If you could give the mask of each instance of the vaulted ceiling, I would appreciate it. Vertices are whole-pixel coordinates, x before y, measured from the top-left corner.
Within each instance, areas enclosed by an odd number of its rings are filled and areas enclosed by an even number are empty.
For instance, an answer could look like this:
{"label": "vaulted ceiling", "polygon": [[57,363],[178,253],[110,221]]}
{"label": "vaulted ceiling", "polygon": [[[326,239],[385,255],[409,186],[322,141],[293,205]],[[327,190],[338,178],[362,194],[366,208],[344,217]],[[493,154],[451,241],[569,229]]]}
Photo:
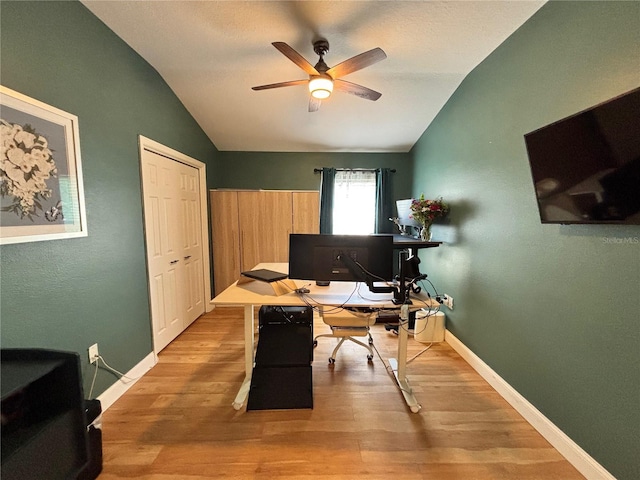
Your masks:
{"label": "vaulted ceiling", "polygon": [[[157,70],[220,151],[335,152],[408,152],[468,73],[544,4],[544,0],[524,1],[329,1],[115,1],[83,0],[83,4]],[[383,93],[379,100],[371,101],[341,92],[334,92],[315,113],[308,112],[309,92],[305,85],[258,91],[252,91],[252,86],[309,78],[306,73],[271,45],[276,41],[285,42],[313,65],[318,61],[311,44],[320,37],[329,41],[330,49],[323,59],[330,67],[377,46],[386,51],[386,59],[348,75],[345,79]]]}

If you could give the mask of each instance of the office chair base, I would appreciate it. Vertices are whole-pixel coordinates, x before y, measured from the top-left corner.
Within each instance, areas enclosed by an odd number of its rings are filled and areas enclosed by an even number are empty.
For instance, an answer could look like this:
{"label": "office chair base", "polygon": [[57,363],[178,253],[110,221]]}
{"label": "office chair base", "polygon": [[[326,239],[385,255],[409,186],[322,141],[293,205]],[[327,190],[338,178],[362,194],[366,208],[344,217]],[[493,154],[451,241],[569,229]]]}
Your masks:
{"label": "office chair base", "polygon": [[333,365],[336,360],[337,353],[340,348],[345,341],[348,340],[357,344],[367,349],[369,353],[367,356],[367,360],[371,363],[374,357],[372,345],[373,345],[373,340],[370,334],[368,334],[368,345],[354,338],[349,336],[341,337],[337,337],[332,334],[323,334],[319,335],[314,339],[313,346],[316,347],[318,343],[317,338],[323,337],[327,337],[340,338],[340,340],[334,349],[331,355],[328,360],[329,365]]}

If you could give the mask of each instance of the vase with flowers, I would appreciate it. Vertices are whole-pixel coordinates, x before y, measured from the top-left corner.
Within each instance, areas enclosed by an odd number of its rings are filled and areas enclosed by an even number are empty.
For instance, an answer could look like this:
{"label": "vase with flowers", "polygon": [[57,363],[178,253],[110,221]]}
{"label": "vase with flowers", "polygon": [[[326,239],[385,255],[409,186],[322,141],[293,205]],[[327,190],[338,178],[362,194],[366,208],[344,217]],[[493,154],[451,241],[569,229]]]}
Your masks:
{"label": "vase with flowers", "polygon": [[411,212],[410,217],[414,219],[421,224],[420,235],[421,240],[426,241],[431,241],[431,226],[435,218],[440,217],[445,217],[449,210],[448,206],[441,198],[434,200],[425,199],[422,193],[419,199],[413,199],[410,206]]}

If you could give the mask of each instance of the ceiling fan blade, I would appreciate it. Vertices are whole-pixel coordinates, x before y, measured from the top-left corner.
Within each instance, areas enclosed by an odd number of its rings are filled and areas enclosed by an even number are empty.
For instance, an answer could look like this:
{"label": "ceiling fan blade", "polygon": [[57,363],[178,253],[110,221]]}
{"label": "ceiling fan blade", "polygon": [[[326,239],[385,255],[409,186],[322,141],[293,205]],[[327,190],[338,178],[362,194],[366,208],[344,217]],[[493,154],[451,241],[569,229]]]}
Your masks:
{"label": "ceiling fan blade", "polygon": [[337,65],[329,69],[326,73],[335,79],[349,74],[369,66],[382,60],[387,57],[384,51],[378,47],[348,59]]}
{"label": "ceiling fan blade", "polygon": [[293,62],[297,65],[303,70],[310,75],[319,75],[319,72],[303,57],[300,54],[287,44],[283,42],[273,42],[272,45]]}
{"label": "ceiling fan blade", "polygon": [[339,79],[335,79],[334,82],[334,90],[340,91],[346,93],[352,94],[364,99],[375,101],[380,98],[382,94],[366,87],[350,82]]}
{"label": "ceiling fan blade", "polygon": [[300,85],[306,85],[310,81],[306,80],[298,80],[282,82],[252,87],[252,90],[262,90],[276,88],[291,86]]}
{"label": "ceiling fan blade", "polygon": [[312,96],[310,96],[309,107],[309,112],[314,112],[319,110],[321,104],[321,100],[316,98]]}

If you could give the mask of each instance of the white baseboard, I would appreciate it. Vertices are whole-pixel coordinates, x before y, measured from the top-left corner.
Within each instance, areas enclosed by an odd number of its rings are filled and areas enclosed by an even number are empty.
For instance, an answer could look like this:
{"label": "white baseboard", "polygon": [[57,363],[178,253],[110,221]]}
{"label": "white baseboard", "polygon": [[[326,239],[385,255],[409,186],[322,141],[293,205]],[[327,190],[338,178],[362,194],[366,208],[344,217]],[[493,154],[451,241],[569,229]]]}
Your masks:
{"label": "white baseboard", "polygon": [[114,403],[145,374],[157,363],[157,358],[153,352],[151,352],[128,372],[126,374],[126,378],[120,378],[97,398],[101,403],[102,411],[106,411]]}
{"label": "white baseboard", "polygon": [[538,410],[535,406],[530,403],[448,330],[445,330],[445,341],[475,370],[519,413],[583,475],[589,480],[616,480],[612,475]]}

